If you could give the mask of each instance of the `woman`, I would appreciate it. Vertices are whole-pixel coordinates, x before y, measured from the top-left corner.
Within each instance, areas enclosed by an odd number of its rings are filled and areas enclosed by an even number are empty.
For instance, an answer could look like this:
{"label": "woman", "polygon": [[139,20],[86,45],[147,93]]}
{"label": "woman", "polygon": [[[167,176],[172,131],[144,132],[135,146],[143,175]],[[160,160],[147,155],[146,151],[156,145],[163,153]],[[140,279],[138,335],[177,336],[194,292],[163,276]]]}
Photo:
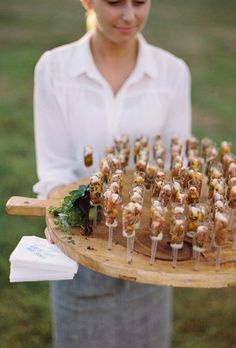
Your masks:
{"label": "woman", "polygon": [[[105,145],[110,144],[115,135],[129,132],[132,141],[139,133],[150,136],[160,132],[164,141],[169,145],[171,136],[178,133],[183,140],[190,135],[191,119],[190,92],[190,78],[188,69],[185,63],[171,54],[147,43],[140,33],[148,16],[151,0],[83,0],[83,4],[88,11],[96,16],[95,28],[78,41],[47,52],[41,58],[36,66],[35,77],[35,126],[37,165],[39,181],[34,187],[34,191],[41,197],[53,197],[57,188],[73,181],[86,174],[83,164],[83,147],[89,144],[95,149],[95,162],[97,166]],[[80,266],[76,278],[72,281],[61,281],[52,283],[52,299],[55,347],[105,348],[109,347],[166,348],[170,343],[171,313],[171,292],[169,288],[136,284],[106,277]]]}

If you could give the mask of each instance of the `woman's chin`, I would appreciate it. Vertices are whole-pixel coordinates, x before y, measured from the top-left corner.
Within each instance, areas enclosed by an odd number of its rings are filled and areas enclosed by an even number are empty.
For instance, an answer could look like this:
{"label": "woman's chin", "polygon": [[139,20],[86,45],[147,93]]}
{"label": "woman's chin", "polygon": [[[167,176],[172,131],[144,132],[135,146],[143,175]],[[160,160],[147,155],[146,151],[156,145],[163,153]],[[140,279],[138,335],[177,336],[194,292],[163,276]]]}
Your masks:
{"label": "woman's chin", "polygon": [[124,31],[120,31],[116,32],[116,33],[113,37],[113,42],[117,43],[118,44],[126,44],[133,41],[135,38],[138,32],[137,30],[133,30],[133,31],[126,32]]}

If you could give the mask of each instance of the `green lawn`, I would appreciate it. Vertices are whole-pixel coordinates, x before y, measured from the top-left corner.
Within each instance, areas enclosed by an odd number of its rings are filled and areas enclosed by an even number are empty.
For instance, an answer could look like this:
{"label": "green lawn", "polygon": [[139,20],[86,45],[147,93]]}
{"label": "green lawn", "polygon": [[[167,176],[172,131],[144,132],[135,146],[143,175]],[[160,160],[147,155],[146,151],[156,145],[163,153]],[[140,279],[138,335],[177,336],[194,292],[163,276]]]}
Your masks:
{"label": "green lawn", "polygon": [[[36,179],[35,169],[32,112],[32,94],[34,66],[40,55],[47,49],[75,40],[84,33],[83,13],[78,0],[50,0],[32,1],[2,0],[0,4],[0,175],[1,182],[0,189],[0,293],[1,297],[0,314],[0,344],[1,348],[43,347],[51,347],[50,305],[49,300],[48,283],[40,282],[34,283],[8,284],[9,268],[8,257],[23,234],[43,236],[44,219],[5,216],[4,209],[6,200],[12,195],[32,196],[31,188]],[[193,119],[193,131],[198,137],[211,136],[217,143],[225,139],[231,140],[236,151],[235,135],[236,131],[236,86],[235,82],[236,70],[236,0],[153,0],[150,19],[144,33],[149,41],[164,48],[185,59],[189,65],[192,73]],[[235,289],[210,290],[176,289],[174,293],[174,310],[173,347],[209,348],[213,346],[217,348],[236,346],[236,312]]]}

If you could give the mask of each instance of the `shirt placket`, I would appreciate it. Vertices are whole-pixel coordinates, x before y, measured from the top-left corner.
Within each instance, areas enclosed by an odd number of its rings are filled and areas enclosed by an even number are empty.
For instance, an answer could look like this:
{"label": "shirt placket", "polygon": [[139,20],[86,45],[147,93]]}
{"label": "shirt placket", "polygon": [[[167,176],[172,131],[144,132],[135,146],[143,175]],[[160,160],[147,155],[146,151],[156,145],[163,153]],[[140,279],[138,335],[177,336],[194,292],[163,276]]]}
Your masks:
{"label": "shirt placket", "polygon": [[107,89],[105,97],[106,112],[107,126],[107,137],[108,143],[112,143],[114,136],[115,136],[120,133],[119,132],[119,120],[122,110],[124,101],[124,97],[126,90],[126,88],[125,88],[118,92],[118,93],[115,97],[112,90],[111,86],[107,86]]}

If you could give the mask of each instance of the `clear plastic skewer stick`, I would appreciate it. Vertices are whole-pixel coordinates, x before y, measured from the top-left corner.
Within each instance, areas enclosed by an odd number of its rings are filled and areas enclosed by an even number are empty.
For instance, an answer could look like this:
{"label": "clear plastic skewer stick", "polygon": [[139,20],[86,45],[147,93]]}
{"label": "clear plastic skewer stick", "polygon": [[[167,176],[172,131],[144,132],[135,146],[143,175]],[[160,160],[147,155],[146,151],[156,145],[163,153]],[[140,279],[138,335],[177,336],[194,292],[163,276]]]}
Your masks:
{"label": "clear plastic skewer stick", "polygon": [[193,247],[192,254],[192,259],[195,260],[196,260],[197,255],[195,254],[197,253],[195,249]]}
{"label": "clear plastic skewer stick", "polygon": [[151,254],[150,261],[150,265],[153,265],[155,261],[157,251],[158,241],[161,241],[163,238],[163,234],[162,232],[157,236],[151,236],[152,243],[151,248]]}
{"label": "clear plastic skewer stick", "polygon": [[200,260],[200,255],[201,255],[200,251],[196,251],[195,249],[195,258],[194,267],[194,271],[198,271],[199,270]]}
{"label": "clear plastic skewer stick", "polygon": [[132,248],[134,237],[134,235],[130,235],[132,236],[127,236],[127,260],[128,264],[131,264],[132,262]]}
{"label": "clear plastic skewer stick", "polygon": [[158,241],[158,237],[153,237],[151,238],[152,240],[151,250],[150,265],[153,265],[154,264],[157,250]]}
{"label": "clear plastic skewer stick", "polygon": [[131,239],[131,253],[133,253],[134,249],[135,236],[134,235]]}
{"label": "clear plastic skewer stick", "polygon": [[222,247],[218,246],[216,248],[216,258],[215,269],[216,271],[220,271],[220,262],[221,252],[221,248]]}
{"label": "clear plastic skewer stick", "polygon": [[132,255],[134,243],[135,235],[135,231],[133,231],[133,233],[129,235],[127,233],[123,232],[123,236],[125,236],[127,240],[127,260],[128,264],[131,264],[132,262]]}
{"label": "clear plastic skewer stick", "polygon": [[112,227],[111,225],[107,227],[109,228],[108,235],[108,250],[112,250],[113,233],[113,226]]}
{"label": "clear plastic skewer stick", "polygon": [[177,266],[178,251],[178,249],[174,247],[172,247],[172,257],[173,255],[172,268],[174,268],[174,270]]}
{"label": "clear plastic skewer stick", "polygon": [[113,230],[115,226],[116,228],[118,224],[117,220],[114,220],[114,222],[112,224],[106,223],[106,225],[108,228],[108,250],[112,250],[113,234]]}

